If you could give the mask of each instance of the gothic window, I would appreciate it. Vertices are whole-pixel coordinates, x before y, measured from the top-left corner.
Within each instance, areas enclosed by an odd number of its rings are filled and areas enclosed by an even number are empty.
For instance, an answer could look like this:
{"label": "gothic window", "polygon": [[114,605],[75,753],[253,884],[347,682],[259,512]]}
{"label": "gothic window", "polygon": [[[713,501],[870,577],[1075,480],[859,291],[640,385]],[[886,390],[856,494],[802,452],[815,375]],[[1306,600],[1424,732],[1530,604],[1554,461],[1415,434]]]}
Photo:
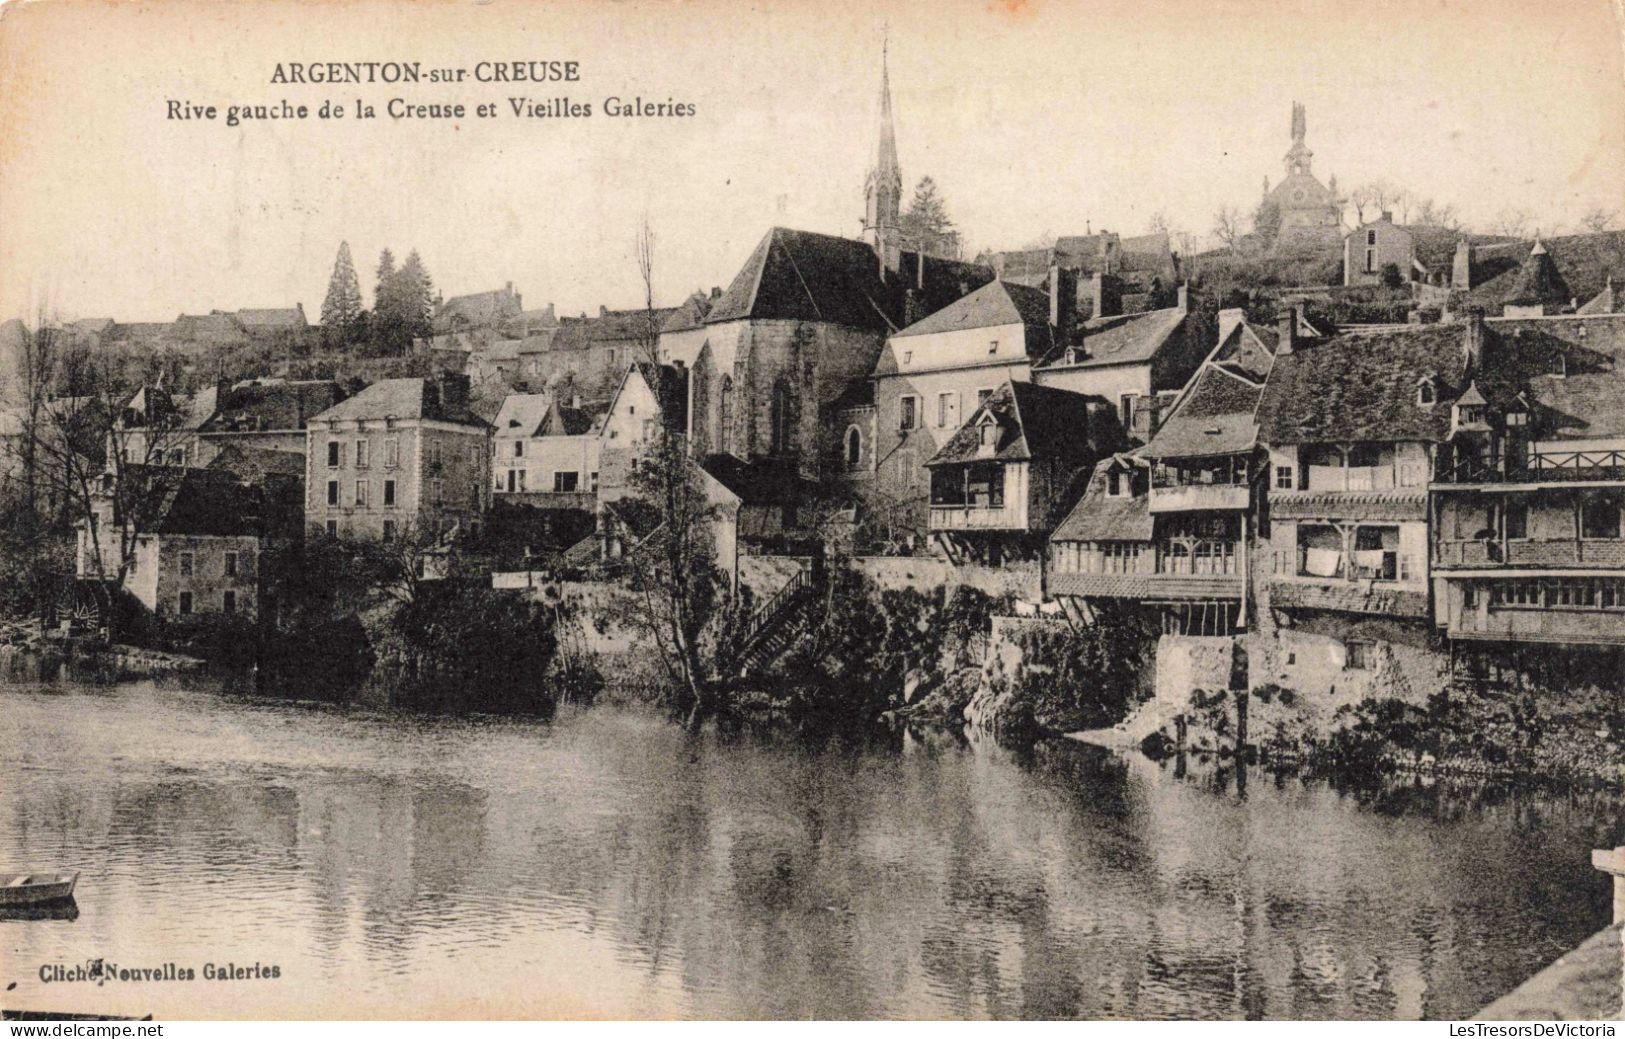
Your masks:
{"label": "gothic window", "polygon": [[774,455],[788,452],[791,446],[793,422],[791,392],[788,383],[782,380],[774,385],[770,411],[771,451]]}
{"label": "gothic window", "polygon": [[733,386],[731,377],[725,376],[720,384],[718,416],[719,428],[717,438],[718,450],[723,453],[730,453],[732,437],[732,408]]}
{"label": "gothic window", "polygon": [[846,439],[845,457],[848,468],[857,468],[861,460],[861,435],[856,425],[848,428]]}

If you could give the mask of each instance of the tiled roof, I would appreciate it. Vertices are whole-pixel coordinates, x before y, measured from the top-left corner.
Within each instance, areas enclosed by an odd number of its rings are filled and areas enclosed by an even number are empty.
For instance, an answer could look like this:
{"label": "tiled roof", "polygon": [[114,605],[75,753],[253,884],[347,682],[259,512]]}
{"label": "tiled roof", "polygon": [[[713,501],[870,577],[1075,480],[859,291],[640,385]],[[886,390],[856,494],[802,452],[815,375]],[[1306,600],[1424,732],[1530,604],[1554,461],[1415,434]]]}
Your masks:
{"label": "tiled roof", "polygon": [[268,430],[301,430],[309,418],[333,406],[342,394],[339,387],[331,381],[296,381],[292,382],[255,382],[240,384],[227,389],[222,397],[216,388],[214,397],[199,402],[199,408],[208,408],[208,413],[197,426],[205,432]]}
{"label": "tiled roof", "polygon": [[303,480],[305,475],[306,459],[302,453],[254,447],[238,443],[227,443],[209,463],[207,468],[224,470],[232,473],[245,482],[259,482],[269,475],[293,476]]}
{"label": "tiled roof", "polygon": [[917,279],[922,280],[921,303],[929,313],[993,279],[991,268],[905,253],[902,258],[902,273],[883,281],[875,252],[864,242],[834,236],[775,227],[766,234],[720,298],[714,301],[704,321],[709,324],[748,318],[821,321],[884,333],[894,331],[901,323],[904,289]]}
{"label": "tiled roof", "polygon": [[[1104,460],[1096,465],[1083,495],[1051,536],[1051,541],[1151,541],[1153,534],[1153,520],[1149,512],[1149,500],[1143,485],[1144,473],[1133,459],[1118,456]],[[1108,475],[1113,467],[1127,470],[1128,478],[1142,482],[1137,494],[1113,497],[1108,494]]]}
{"label": "tiled roof", "polygon": [[1142,313],[1089,319],[1081,325],[1083,357],[1079,360],[1068,361],[1058,353],[1046,363],[1046,367],[1107,365],[1150,361],[1181,328],[1188,313],[1176,307]]}
{"label": "tiled roof", "polygon": [[300,307],[281,308],[241,309],[236,312],[237,319],[247,328],[297,328],[306,326],[305,315]]}
{"label": "tiled roof", "polygon": [[[1611,231],[1541,239],[1542,243],[1573,296],[1585,300],[1601,292],[1610,276],[1617,282],[1625,281],[1625,232]],[[1532,251],[1533,241],[1503,243],[1496,246],[1480,246],[1477,250],[1471,300],[1496,308],[1505,301],[1520,277],[1521,267]]]}
{"label": "tiled roof", "polygon": [[448,329],[455,325],[485,326],[511,317],[521,312],[520,296],[509,287],[453,297],[444,301],[438,309],[434,317],[434,323],[437,329]]}
{"label": "tiled roof", "polygon": [[375,382],[353,396],[314,416],[317,421],[395,418],[403,420],[414,419],[428,419],[470,425],[486,424],[466,406],[446,406],[434,380],[419,378],[394,378]]}
{"label": "tiled roof", "polygon": [[1258,385],[1210,363],[1199,370],[1194,383],[1165,420],[1144,450],[1146,456],[1171,458],[1239,454],[1252,450],[1257,441],[1256,408],[1263,389]]}
{"label": "tiled roof", "polygon": [[1515,305],[1551,304],[1561,306],[1571,301],[1570,289],[1543,243],[1537,239],[1502,302]]}
{"label": "tiled roof", "polygon": [[[1037,288],[995,280],[977,289],[896,333],[893,338],[899,338],[1008,325],[1019,323],[1046,334],[1049,328],[1049,295]],[[1044,337],[1029,336],[1028,344],[1043,343]]]}
{"label": "tiled roof", "polygon": [[[1265,442],[1275,444],[1351,441],[1442,441],[1448,436],[1451,414],[1450,402],[1465,386],[1465,325],[1457,323],[1410,326],[1370,332],[1349,332],[1298,346],[1290,355],[1277,356],[1257,410],[1260,435]],[[1439,400],[1430,407],[1418,403],[1417,384],[1424,376],[1433,378]]]}
{"label": "tiled roof", "polygon": [[[1053,458],[1082,462],[1095,452],[1117,447],[1115,423],[1100,416],[1111,407],[1098,398],[1033,383],[1007,381],[991,394],[927,464],[932,465],[960,463],[990,458],[1004,462]],[[993,416],[1000,430],[995,451],[991,456],[981,455],[979,421],[985,413]]]}
{"label": "tiled roof", "polygon": [[532,436],[540,425],[550,406],[550,398],[546,393],[528,394],[510,393],[504,398],[493,422],[496,434],[500,436]]}
{"label": "tiled roof", "polygon": [[812,501],[819,493],[816,483],[803,478],[794,467],[772,462],[746,462],[730,454],[711,454],[702,459],[700,466],[724,487],[738,497],[743,505],[798,505]]}

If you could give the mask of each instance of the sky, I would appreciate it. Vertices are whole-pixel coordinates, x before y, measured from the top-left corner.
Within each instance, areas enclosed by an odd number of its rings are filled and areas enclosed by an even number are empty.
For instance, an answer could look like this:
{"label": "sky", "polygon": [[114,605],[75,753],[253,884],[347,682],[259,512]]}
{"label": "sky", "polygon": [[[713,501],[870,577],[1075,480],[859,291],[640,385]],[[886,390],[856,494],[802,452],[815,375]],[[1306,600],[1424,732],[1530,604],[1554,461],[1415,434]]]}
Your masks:
{"label": "sky", "polygon": [[[1544,231],[1570,228],[1591,208],[1625,214],[1625,62],[1618,0],[1164,0],[1156,4],[1107,0],[668,2],[304,2],[101,4],[14,0],[0,10],[0,317],[36,314],[160,321],[213,309],[302,305],[316,320],[339,242],[348,240],[369,299],[379,250],[417,251],[446,296],[515,284],[529,309],[555,303],[562,315],[642,304],[634,241],[645,215],[655,236],[655,291],[661,303],[728,281],[772,225],[858,236],[865,175],[875,152],[882,39],[887,40],[904,183],[934,176],[969,249],[1019,247],[1041,236],[1093,228],[1141,234],[1158,212],[1175,228],[1206,237],[1221,205],[1252,210],[1266,177],[1280,179],[1294,100],[1306,104],[1315,174],[1346,189],[1378,177],[1455,206],[1467,224],[1488,231],[1505,211],[1522,210]],[[426,69],[514,59],[579,61],[580,81],[560,84],[273,85],[278,61],[417,60]],[[340,100],[352,109],[358,96],[380,109],[380,118],[243,123],[166,119],[168,100],[217,105]],[[389,120],[381,110],[390,98],[505,106],[500,118]],[[565,96],[595,107],[590,119],[513,119],[506,98]],[[613,119],[601,111],[607,96],[693,103],[692,118]]]}

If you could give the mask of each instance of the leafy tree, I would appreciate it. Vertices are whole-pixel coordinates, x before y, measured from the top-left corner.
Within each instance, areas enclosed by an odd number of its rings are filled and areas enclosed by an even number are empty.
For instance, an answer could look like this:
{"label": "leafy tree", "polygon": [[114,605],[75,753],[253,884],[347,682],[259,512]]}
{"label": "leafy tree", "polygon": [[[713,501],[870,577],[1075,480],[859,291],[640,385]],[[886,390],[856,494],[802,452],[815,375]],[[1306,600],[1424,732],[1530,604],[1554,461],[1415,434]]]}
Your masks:
{"label": "leafy tree", "polygon": [[341,242],[334,265],[325,299],[321,311],[321,322],[324,328],[345,339],[351,338],[362,309],[362,301],[359,283],[347,242]]}

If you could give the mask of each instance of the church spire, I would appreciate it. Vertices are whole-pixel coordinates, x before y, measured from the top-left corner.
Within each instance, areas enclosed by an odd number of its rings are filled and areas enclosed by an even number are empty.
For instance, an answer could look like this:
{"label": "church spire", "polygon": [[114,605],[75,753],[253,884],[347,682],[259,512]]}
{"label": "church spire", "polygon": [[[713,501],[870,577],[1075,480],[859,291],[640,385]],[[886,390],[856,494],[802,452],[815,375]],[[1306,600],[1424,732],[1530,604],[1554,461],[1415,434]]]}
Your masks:
{"label": "church spire", "polygon": [[1291,132],[1292,144],[1284,159],[1288,178],[1297,174],[1310,174],[1311,170],[1312,151],[1306,146],[1306,108],[1301,103],[1294,101],[1292,108]]}
{"label": "church spire", "polygon": [[881,121],[875,164],[869,172],[865,189],[866,203],[864,227],[870,242],[877,254],[882,270],[897,271],[901,265],[901,240],[900,217],[902,181],[897,155],[889,82],[889,60],[887,43],[883,43],[880,107]]}

